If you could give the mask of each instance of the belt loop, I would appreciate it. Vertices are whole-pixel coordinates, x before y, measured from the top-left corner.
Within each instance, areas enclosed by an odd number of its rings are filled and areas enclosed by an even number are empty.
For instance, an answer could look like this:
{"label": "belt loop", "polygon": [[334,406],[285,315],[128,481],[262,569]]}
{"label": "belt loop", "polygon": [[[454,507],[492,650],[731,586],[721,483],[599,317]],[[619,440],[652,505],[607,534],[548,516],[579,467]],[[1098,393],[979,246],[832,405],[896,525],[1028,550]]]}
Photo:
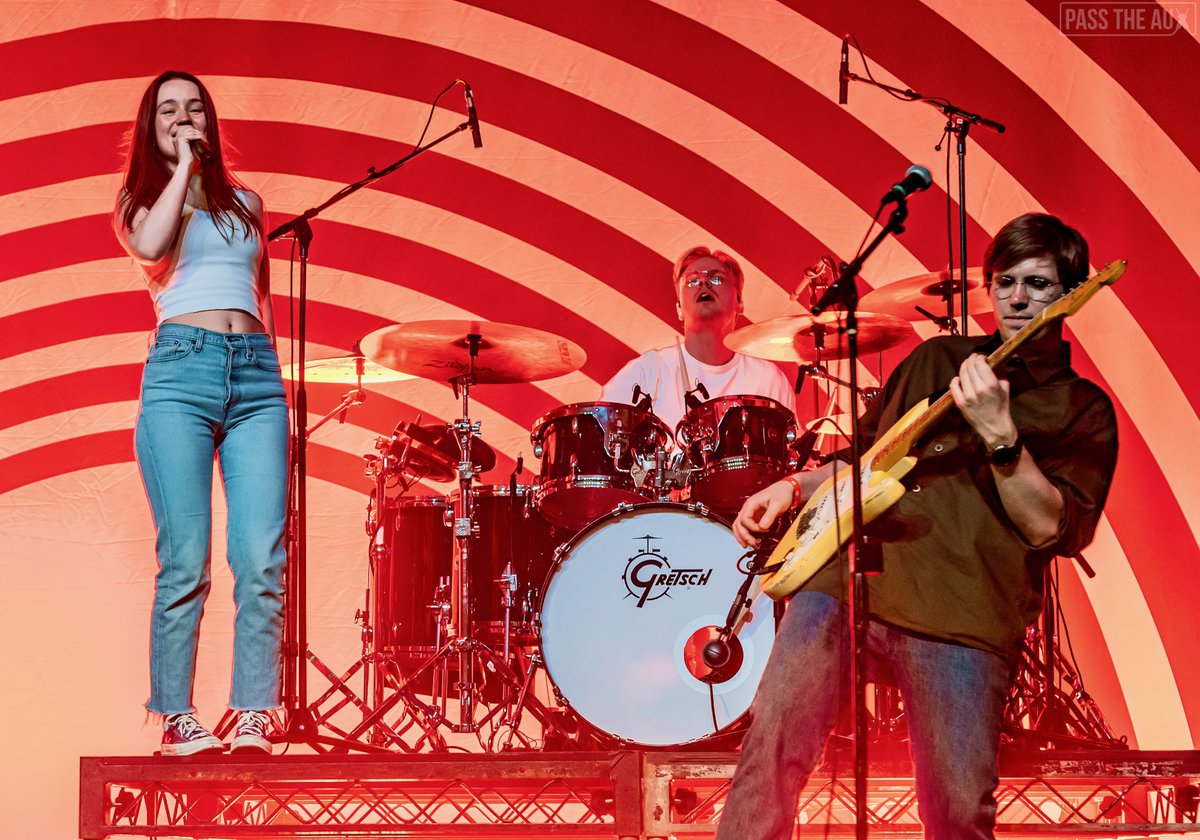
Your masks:
{"label": "belt loop", "polygon": [[252,345],[247,341],[247,361],[253,364],[254,360],[254,349]]}

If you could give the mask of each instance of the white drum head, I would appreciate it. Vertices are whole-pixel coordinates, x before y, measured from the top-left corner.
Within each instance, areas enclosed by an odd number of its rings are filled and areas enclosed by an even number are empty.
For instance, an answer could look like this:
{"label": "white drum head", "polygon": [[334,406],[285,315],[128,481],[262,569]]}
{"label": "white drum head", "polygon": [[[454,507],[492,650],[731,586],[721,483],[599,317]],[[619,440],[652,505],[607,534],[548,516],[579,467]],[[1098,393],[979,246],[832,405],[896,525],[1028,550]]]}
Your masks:
{"label": "white drum head", "polygon": [[741,664],[732,663],[724,680],[710,685],[697,677],[711,671],[699,661],[702,646],[724,623],[734,598],[745,578],[736,565],[743,552],[728,526],[713,518],[677,504],[645,504],[598,520],[567,544],[547,583],[541,610],[541,643],[548,674],[566,702],[588,723],[624,741],[647,746],[667,746],[695,741],[727,728],[749,709],[774,639],[773,605],[755,583],[750,591],[752,617],[741,625],[734,647],[740,648]]}

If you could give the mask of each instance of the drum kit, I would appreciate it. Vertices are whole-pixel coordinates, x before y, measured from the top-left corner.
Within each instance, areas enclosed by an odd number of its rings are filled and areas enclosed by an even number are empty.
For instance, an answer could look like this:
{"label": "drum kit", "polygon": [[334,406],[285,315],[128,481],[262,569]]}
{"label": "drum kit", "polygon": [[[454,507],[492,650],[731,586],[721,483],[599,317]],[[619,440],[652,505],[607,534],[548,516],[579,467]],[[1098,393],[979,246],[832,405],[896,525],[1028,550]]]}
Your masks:
{"label": "drum kit", "polygon": [[[477,478],[497,465],[496,453],[480,438],[481,422],[471,418],[470,395],[474,387],[539,381],[571,373],[587,360],[582,347],[550,332],[497,322],[440,320],[399,324],[371,332],[349,356],[311,361],[304,367],[308,380],[362,384],[417,377],[450,383],[461,400],[461,417],[447,423],[400,422],[389,437],[380,437],[365,471],[375,484],[368,509],[369,569],[361,662],[341,677],[325,672],[335,686],[309,708],[318,724],[330,721],[326,700],[340,692],[361,712],[362,721],[338,734],[383,748],[447,748],[446,733],[473,734],[488,751],[534,746],[526,713],[541,726],[541,741],[574,739],[592,745],[682,746],[731,731],[748,710],[773,644],[777,610],[758,588],[754,555],[740,549],[727,522],[750,494],[802,466],[794,414],[775,400],[753,395],[719,396],[693,405],[674,431],[653,414],[651,403],[578,402],[551,410],[532,425],[530,439],[541,468],[530,484],[517,484],[520,461],[508,484],[481,484]],[[753,324],[728,336],[729,348],[762,358],[812,364],[838,355],[823,338],[837,327],[829,317],[791,316]],[[877,350],[892,346],[912,335],[911,324],[897,315],[860,313],[860,343]],[[447,496],[409,494],[422,481],[458,483]],[[734,642],[727,662],[713,662],[705,647],[720,637]],[[365,696],[355,696],[346,683],[362,666]],[[414,721],[421,734],[415,747],[400,737]],[[547,691],[536,691],[535,675],[544,669]]]}

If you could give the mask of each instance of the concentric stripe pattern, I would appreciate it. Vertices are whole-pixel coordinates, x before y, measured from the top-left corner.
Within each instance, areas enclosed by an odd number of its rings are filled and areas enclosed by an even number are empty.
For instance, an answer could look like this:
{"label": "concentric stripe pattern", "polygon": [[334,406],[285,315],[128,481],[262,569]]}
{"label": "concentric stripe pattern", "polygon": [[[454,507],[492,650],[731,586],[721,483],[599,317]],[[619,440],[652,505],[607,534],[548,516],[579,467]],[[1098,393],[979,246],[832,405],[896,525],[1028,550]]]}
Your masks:
{"label": "concentric stripe pattern", "polygon": [[[935,0],[845,4],[826,0],[612,0],[602,3],[403,0],[396,2],[30,2],[0,20],[0,517],[0,553],[20,587],[43,594],[42,576],[16,561],[35,544],[72,581],[83,556],[100,589],[128,585],[134,618],[116,617],[115,642],[139,656],[154,552],[132,458],[132,429],[151,306],[141,280],[112,237],[109,218],[121,163],[118,149],[148,78],[168,66],[192,70],[210,86],[244,178],[265,197],[273,225],[324,200],[343,184],[405,155],[417,140],[434,95],[457,77],[472,83],[482,121],[483,149],[462,133],[315,219],[307,303],[308,358],[342,355],[371,330],[399,321],[472,317],[552,330],[582,345],[589,356],[582,370],[554,380],[474,389],[471,411],[500,457],[484,483],[507,483],[519,457],[536,473],[528,435],[537,418],[561,404],[596,399],[600,385],[636,352],[671,341],[678,324],[668,277],[671,259],[686,246],[703,242],[736,253],[748,272],[746,317],[752,322],[800,310],[788,296],[821,254],[852,257],[882,193],[915,160],[935,172],[935,188],[913,199],[907,232],[883,245],[863,274],[870,288],[946,266],[949,150],[940,112],[855,83],[847,107],[836,104],[840,36],[853,32],[878,80],[947,99],[1007,124],[1006,134],[972,129],[967,142],[968,260],[976,265],[991,232],[1030,208],[1057,213],[1087,233],[1097,266],[1117,257],[1131,261],[1125,279],[1069,323],[1077,369],[1104,385],[1118,407],[1122,454],[1103,527],[1086,558],[1099,574],[1087,581],[1069,564],[1059,574],[1076,656],[1092,693],[1117,729],[1143,748],[1190,748],[1200,735],[1200,674],[1193,641],[1200,633],[1200,488],[1200,378],[1189,327],[1200,308],[1195,196],[1200,194],[1200,145],[1193,125],[1200,52],[1194,31],[1097,37],[1064,35],[1056,2]],[[401,420],[453,420],[462,406],[445,383],[411,380],[372,387],[364,404],[314,434],[309,462],[315,573],[330,589],[313,620],[328,628],[350,625],[366,576],[361,524],[369,483],[361,459]],[[286,360],[294,337],[295,281],[289,242],[271,245],[274,301]],[[310,424],[337,405],[348,386],[314,383],[309,390]],[[464,121],[461,91],[453,90],[434,111],[431,137]],[[911,343],[869,361],[867,377],[884,375]],[[805,420],[825,411],[824,398],[805,391],[797,401]],[[447,485],[423,484],[414,493],[446,494]],[[55,592],[68,611],[76,592]]]}

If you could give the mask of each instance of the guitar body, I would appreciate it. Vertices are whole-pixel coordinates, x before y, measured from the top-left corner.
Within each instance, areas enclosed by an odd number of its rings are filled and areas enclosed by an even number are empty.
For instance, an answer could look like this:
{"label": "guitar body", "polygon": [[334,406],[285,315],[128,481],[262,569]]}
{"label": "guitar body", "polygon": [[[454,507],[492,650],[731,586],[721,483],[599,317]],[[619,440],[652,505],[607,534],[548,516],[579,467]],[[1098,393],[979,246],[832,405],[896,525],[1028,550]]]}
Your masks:
{"label": "guitar body", "polygon": [[[825,481],[809,499],[774,550],[768,563],[781,565],[777,571],[763,576],[762,589],[771,599],[780,600],[791,595],[833,559],[841,545],[848,541],[853,531],[851,468],[847,466]],[[864,525],[872,522],[895,504],[907,490],[899,480],[915,466],[917,458],[903,454],[893,458],[891,444],[928,410],[927,400],[912,407],[862,458],[865,476],[862,491]]]}

